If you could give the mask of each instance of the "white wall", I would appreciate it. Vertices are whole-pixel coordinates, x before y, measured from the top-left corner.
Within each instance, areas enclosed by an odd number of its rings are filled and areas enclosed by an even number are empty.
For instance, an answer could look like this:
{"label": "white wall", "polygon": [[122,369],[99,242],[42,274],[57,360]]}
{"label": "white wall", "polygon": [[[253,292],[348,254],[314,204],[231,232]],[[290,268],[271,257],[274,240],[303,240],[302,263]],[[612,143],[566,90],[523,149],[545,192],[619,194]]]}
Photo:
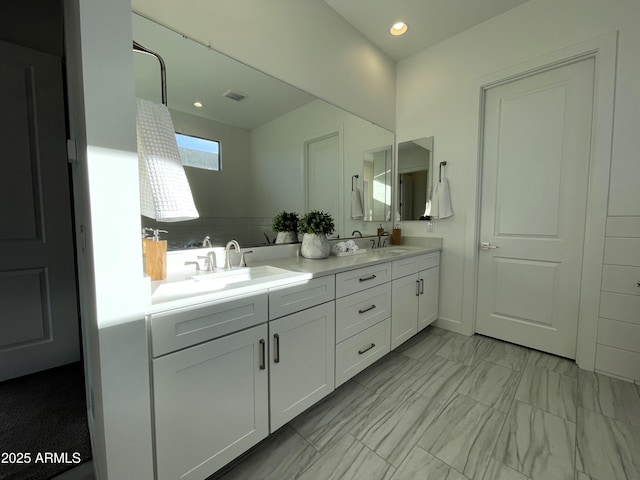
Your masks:
{"label": "white wall", "polygon": [[219,0],[212,2],[203,2],[199,0],[132,0],[134,10],[162,24],[175,26],[181,32],[183,26],[196,22],[193,38],[236,59],[349,111],[394,131],[395,108],[395,63],[382,53],[324,2],[317,0]]}
{"label": "white wall", "polygon": [[339,130],[343,135],[343,155],[344,165],[343,172],[336,172],[336,178],[342,177],[342,189],[344,193],[344,207],[343,211],[344,225],[339,232],[341,236],[349,236],[354,229],[375,231],[375,224],[354,220],[350,216],[350,205],[351,175],[360,174],[360,186],[363,176],[363,152],[367,150],[393,144],[393,134],[358,117],[319,100],[318,100],[254,129],[251,134],[252,156],[252,190],[254,194],[254,211],[257,216],[272,217],[282,210],[305,213],[304,174],[304,142]]}
{"label": "white wall", "polygon": [[244,217],[252,207],[249,185],[251,147],[250,142],[250,132],[244,129],[228,125],[192,115],[172,110],[171,115],[176,131],[183,133],[219,141],[221,146],[222,171],[211,171],[188,167],[184,169],[193,192],[196,206],[201,217]]}
{"label": "white wall", "polygon": [[475,167],[478,153],[478,107],[479,103],[478,78],[599,36],[619,30],[619,38],[615,101],[615,113],[608,215],[640,215],[640,204],[637,200],[640,182],[640,138],[637,127],[640,123],[640,33],[640,3],[635,0],[531,0],[525,4],[400,62],[398,66],[397,91],[397,142],[430,135],[435,135],[435,162],[447,161],[446,173],[450,181],[454,218],[437,222],[435,234],[427,234],[425,224],[403,222],[403,234],[432,235],[445,237],[441,266],[441,289],[440,316],[444,323],[470,334],[473,327],[469,319],[464,319],[462,295],[465,277],[465,241],[468,236],[466,213],[475,211],[475,196],[471,199],[465,192],[469,176]]}
{"label": "white wall", "polygon": [[65,8],[70,134],[77,142],[78,160],[73,169],[80,297],[84,353],[90,409],[89,416],[95,467],[98,479],[153,478],[148,357],[144,307],[139,209],[130,207],[139,204],[136,144],[130,6],[129,1],[65,0]]}

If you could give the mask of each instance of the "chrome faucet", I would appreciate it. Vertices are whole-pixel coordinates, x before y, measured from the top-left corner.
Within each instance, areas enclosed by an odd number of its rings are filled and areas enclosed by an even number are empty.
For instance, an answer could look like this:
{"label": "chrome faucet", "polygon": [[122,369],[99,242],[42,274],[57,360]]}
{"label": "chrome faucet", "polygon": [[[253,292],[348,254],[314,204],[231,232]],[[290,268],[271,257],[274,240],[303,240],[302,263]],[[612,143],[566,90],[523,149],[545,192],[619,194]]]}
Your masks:
{"label": "chrome faucet", "polygon": [[241,249],[239,243],[235,240],[230,240],[226,245],[226,249],[225,247],[226,253],[225,264],[224,268],[225,270],[229,270],[231,269],[230,258],[230,249],[233,245],[236,251],[236,252],[240,254],[241,253]]}
{"label": "chrome faucet", "polygon": [[214,272],[216,271],[217,261],[215,251],[209,251],[206,256],[199,256],[196,258],[201,259],[205,259],[205,270],[209,271],[210,272]]}
{"label": "chrome faucet", "polygon": [[195,265],[196,274],[197,272],[198,274],[200,270],[200,266],[198,262],[196,261],[185,261],[184,264],[185,266],[190,265]]}
{"label": "chrome faucet", "polygon": [[202,247],[204,248],[208,248],[206,247],[213,248],[210,237],[207,235],[205,237],[202,242]]}
{"label": "chrome faucet", "polygon": [[387,240],[385,238],[383,243],[381,246],[381,237],[385,236],[389,237],[391,235],[387,232],[383,231],[378,235],[377,248],[385,247],[386,246],[386,242]]}
{"label": "chrome faucet", "polygon": [[361,238],[363,237],[362,233],[358,230],[354,230],[352,233],[352,237],[354,237],[356,233],[359,234],[360,239]]}

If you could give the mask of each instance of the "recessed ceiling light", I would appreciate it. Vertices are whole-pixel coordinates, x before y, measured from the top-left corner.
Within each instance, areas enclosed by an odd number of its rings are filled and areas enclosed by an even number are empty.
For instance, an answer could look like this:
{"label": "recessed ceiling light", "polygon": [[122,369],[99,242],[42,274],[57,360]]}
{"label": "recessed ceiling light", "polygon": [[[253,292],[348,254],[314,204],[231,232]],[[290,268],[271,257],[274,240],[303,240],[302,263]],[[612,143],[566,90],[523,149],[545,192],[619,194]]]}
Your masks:
{"label": "recessed ceiling light", "polygon": [[408,25],[403,22],[397,22],[395,23],[394,23],[390,30],[391,34],[396,36],[403,35],[408,29]]}
{"label": "recessed ceiling light", "polygon": [[202,108],[203,106],[203,104],[201,102],[197,101],[193,103],[194,107],[198,108]]}

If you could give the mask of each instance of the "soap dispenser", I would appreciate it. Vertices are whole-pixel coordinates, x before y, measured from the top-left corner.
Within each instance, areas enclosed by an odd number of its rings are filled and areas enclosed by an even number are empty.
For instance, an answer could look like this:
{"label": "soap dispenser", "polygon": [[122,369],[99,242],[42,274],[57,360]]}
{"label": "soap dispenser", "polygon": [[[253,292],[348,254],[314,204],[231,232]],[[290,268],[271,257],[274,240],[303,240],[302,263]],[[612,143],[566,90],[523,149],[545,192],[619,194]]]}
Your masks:
{"label": "soap dispenser", "polygon": [[[151,279],[152,281],[165,279],[167,274],[166,262],[167,256],[167,240],[160,240],[160,233],[169,233],[165,230],[153,229],[146,227],[143,230],[143,261],[145,272]],[[147,235],[147,232],[151,232],[152,236],[150,239]]]}

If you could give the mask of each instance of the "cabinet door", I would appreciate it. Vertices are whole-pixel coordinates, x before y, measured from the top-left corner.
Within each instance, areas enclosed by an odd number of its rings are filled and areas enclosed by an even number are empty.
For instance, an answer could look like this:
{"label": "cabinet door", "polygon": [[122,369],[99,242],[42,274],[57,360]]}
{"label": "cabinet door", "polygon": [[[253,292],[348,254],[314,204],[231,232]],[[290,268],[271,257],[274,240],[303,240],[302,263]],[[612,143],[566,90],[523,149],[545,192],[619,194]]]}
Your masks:
{"label": "cabinet door", "polygon": [[157,476],[158,480],[192,479],[203,480],[268,435],[268,379],[265,354],[267,335],[267,325],[263,324],[241,332],[164,356],[153,361],[153,370]]}
{"label": "cabinet door", "polygon": [[328,394],[334,390],[335,312],[335,302],[328,303],[272,321],[269,325],[270,351],[270,390],[271,432],[273,432]]}
{"label": "cabinet door", "polygon": [[423,329],[435,321],[438,317],[439,278],[439,267],[436,267],[420,272],[420,291],[418,315],[418,331]]}
{"label": "cabinet door", "polygon": [[418,302],[420,281],[418,273],[400,278],[392,281],[392,305],[391,338],[391,348],[395,349],[405,341],[417,333]]}

